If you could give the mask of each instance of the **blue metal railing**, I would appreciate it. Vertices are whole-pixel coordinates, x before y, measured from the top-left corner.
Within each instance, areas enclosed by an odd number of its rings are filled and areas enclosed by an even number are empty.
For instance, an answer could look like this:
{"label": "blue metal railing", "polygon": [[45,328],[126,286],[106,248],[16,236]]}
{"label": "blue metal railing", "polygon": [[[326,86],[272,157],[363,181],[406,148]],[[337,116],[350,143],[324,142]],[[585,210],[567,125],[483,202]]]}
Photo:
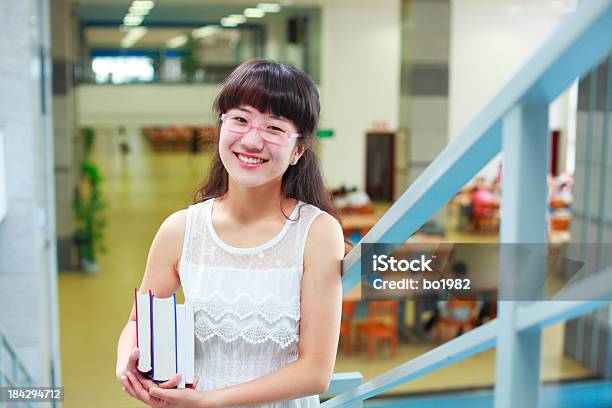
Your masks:
{"label": "blue metal railing", "polygon": [[[330,382],[330,386],[329,387],[324,394],[330,395],[331,394],[340,394],[355,388],[363,383],[363,378],[361,373],[357,372],[347,372],[343,373],[334,373]],[[343,405],[348,408],[360,408],[364,405],[361,400],[348,404]]]}
{"label": "blue metal railing", "polygon": [[[546,242],[546,169],[548,105],[578,77],[583,75],[605,57],[612,48],[612,0],[585,0],[560,26],[553,36],[542,46],[462,132],[447,146],[362,240],[366,242],[403,242],[443,206],[499,152],[504,152],[504,184],[500,238],[501,242]],[[507,358],[497,362],[495,400],[496,407],[538,406],[540,399],[539,357],[541,329],[550,325],[597,309],[610,302],[603,300],[612,296],[612,269],[607,269],[565,289],[554,298],[560,302],[500,302],[500,317],[323,403],[325,407],[346,406],[373,396],[406,382],[495,346]],[[358,244],[344,259],[343,290],[345,294],[359,282],[361,252]],[[502,292],[505,272],[502,268]],[[584,301],[568,301],[580,298]]]}
{"label": "blue metal railing", "polygon": [[[17,354],[15,348],[7,337],[4,329],[0,324],[0,387],[16,387],[33,386],[33,379]],[[19,406],[30,407],[33,405],[23,402],[14,406]]]}

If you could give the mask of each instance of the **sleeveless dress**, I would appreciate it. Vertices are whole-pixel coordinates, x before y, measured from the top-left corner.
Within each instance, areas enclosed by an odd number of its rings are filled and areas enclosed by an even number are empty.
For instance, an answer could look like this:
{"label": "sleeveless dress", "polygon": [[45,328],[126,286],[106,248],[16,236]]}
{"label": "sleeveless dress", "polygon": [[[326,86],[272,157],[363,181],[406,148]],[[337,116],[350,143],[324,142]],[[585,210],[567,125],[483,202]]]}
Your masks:
{"label": "sleeveless dress", "polygon": [[[201,378],[197,390],[210,390],[227,387],[252,380],[279,369],[295,361],[298,357],[300,310],[300,295],[304,248],[308,231],[313,221],[322,211],[314,206],[299,202],[278,235],[267,243],[251,248],[237,248],[224,243],[216,234],[211,221],[214,199],[192,205],[188,209],[183,251],[180,262],[179,274],[186,301],[193,302],[195,318],[195,373]],[[319,407],[319,396],[315,395],[261,406],[270,407]]]}

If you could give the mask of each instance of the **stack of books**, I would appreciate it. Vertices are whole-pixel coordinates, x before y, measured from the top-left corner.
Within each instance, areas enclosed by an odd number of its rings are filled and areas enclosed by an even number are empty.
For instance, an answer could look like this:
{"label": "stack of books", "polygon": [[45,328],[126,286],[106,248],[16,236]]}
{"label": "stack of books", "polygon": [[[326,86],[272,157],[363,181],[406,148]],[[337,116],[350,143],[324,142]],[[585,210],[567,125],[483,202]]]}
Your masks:
{"label": "stack of books", "polygon": [[169,381],[176,373],[181,373],[181,380],[177,388],[193,387],[194,379],[194,319],[193,306],[190,302],[180,305],[176,305],[176,293],[167,298],[156,298],[152,292],[141,293],[136,288],[134,294],[135,299],[137,323],[137,344],[139,351],[138,370],[158,382]]}

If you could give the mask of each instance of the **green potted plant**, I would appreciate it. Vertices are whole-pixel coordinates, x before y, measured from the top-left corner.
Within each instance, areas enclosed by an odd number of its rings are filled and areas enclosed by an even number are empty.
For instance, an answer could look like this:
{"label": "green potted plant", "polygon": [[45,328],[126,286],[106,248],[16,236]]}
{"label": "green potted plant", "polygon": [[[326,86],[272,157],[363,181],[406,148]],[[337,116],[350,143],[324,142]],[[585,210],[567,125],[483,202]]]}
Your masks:
{"label": "green potted plant", "polygon": [[95,133],[94,129],[90,127],[87,127],[83,129],[83,152],[85,157],[89,157],[93,147],[93,145],[95,141]]}
{"label": "green potted plant", "polygon": [[185,75],[186,82],[193,82],[196,72],[199,67],[197,52],[199,44],[199,40],[195,38],[192,34],[188,34],[187,40],[182,49],[186,52],[181,58],[181,67]]}
{"label": "green potted plant", "polygon": [[74,239],[77,250],[79,266],[89,274],[95,274],[99,267],[97,253],[105,251],[103,230],[107,224],[103,212],[106,205],[102,198],[101,186],[102,178],[98,168],[89,158],[89,153],[93,144],[93,132],[84,131],[85,141],[84,147],[85,157],[81,163],[81,180],[75,196],[74,205],[76,227]]}

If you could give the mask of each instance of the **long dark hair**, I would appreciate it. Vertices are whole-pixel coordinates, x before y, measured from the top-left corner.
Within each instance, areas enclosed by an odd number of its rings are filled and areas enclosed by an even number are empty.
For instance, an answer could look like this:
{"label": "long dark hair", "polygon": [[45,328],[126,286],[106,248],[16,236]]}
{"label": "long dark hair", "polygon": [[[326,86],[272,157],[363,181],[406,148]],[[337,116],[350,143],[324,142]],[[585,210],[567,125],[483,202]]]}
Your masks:
{"label": "long dark hair", "polygon": [[[316,142],[315,133],[320,112],[319,95],[316,86],[310,77],[291,66],[274,61],[254,59],[245,62],[236,68],[225,80],[222,88],[213,105],[213,111],[218,119],[217,128],[221,126],[220,115],[231,109],[247,104],[263,112],[269,112],[286,118],[292,121],[303,136],[297,139],[297,146],[303,154],[295,165],[290,165],[282,177],[281,193],[284,198],[291,198],[313,205],[335,217],[340,222],[339,214],[324,186],[317,157],[313,149]],[[201,202],[211,198],[222,197],[228,190],[228,174],[220,158],[218,147],[218,132],[213,146],[214,156],[210,166],[208,178],[198,188],[194,194],[194,202]]]}

